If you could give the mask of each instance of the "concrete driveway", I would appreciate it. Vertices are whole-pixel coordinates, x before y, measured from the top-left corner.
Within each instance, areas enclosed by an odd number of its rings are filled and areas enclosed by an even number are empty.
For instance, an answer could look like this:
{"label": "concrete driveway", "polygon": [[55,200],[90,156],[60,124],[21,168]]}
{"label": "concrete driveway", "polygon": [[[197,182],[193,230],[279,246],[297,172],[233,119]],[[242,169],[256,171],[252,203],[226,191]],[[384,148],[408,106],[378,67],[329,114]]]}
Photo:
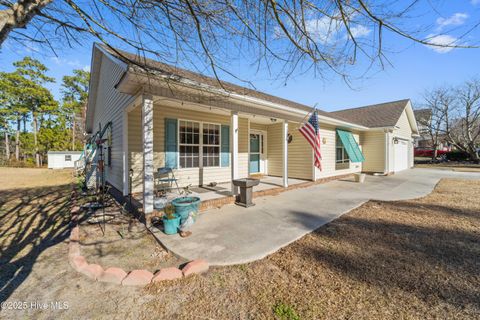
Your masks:
{"label": "concrete driveway", "polygon": [[206,260],[212,265],[231,265],[245,263],[261,259],[369,200],[381,200],[390,201],[411,199],[425,196],[430,193],[441,178],[480,179],[480,173],[457,172],[432,169],[410,169],[388,177],[367,176],[364,185],[345,180],[337,181],[282,193],[276,196],[264,197],[255,199],[256,206],[247,209],[233,205],[207,211],[199,216],[193,230],[193,235],[187,238],[182,238],[177,235],[168,236],[159,231],[154,233],[164,245],[174,253],[188,260],[201,258]]}

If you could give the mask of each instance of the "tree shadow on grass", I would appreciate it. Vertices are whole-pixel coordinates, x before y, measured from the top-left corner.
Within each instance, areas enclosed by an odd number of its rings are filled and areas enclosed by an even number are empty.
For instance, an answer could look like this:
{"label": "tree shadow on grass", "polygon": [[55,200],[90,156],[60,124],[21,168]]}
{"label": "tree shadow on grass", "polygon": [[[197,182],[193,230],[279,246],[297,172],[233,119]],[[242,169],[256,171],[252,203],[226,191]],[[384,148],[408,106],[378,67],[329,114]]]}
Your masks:
{"label": "tree shadow on grass", "polygon": [[[426,215],[420,224],[416,214],[413,218],[406,216],[392,217],[381,213],[362,215],[352,214],[346,215],[318,229],[310,235],[315,240],[295,243],[293,250],[308,263],[330,269],[351,280],[366,283],[386,291],[402,291],[405,296],[413,295],[425,302],[433,300],[446,303],[459,309],[472,308],[480,310],[479,272],[480,250],[480,235],[472,228],[464,227],[464,223],[479,226],[479,213],[469,210],[463,210],[435,204],[416,204],[405,201],[386,205],[396,207],[399,215],[404,211]],[[291,213],[299,221],[309,221],[314,218],[308,213],[297,211]]]}
{"label": "tree shadow on grass", "polygon": [[47,249],[60,243],[69,237],[70,225],[70,205],[72,185],[67,185],[6,190],[0,191],[0,301],[6,301],[10,296],[25,280],[30,274],[35,263],[40,255]]}

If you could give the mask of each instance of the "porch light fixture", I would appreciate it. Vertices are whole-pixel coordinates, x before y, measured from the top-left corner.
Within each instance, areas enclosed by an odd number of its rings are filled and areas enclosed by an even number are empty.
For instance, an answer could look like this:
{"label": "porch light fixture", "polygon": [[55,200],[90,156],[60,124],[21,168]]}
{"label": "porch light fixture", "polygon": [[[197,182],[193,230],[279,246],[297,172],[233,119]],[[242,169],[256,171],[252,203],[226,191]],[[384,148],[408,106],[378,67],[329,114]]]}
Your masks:
{"label": "porch light fixture", "polygon": [[393,137],[393,142],[394,144],[398,144],[399,143],[399,139],[395,137],[394,139]]}
{"label": "porch light fixture", "polygon": [[322,143],[325,144],[327,143],[327,140],[324,136],[322,139]]}

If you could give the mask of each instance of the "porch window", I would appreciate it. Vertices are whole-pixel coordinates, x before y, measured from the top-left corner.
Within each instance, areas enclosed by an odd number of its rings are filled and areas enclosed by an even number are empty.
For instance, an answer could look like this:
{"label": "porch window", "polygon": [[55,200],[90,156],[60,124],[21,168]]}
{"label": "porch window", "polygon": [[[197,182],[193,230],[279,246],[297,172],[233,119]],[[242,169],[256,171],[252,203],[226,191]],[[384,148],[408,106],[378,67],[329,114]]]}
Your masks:
{"label": "porch window", "polygon": [[200,139],[200,123],[191,121],[185,121],[181,120],[183,121],[179,121],[179,153],[180,167],[185,168],[192,168],[199,167],[199,161]]}
{"label": "porch window", "polygon": [[336,164],[335,168],[336,170],[347,169],[349,168],[350,160],[347,152],[338,134],[336,134]]}
{"label": "porch window", "polygon": [[179,120],[179,152],[180,168],[197,168],[201,165],[204,167],[216,167],[220,166],[220,125],[216,124],[206,123],[191,121]]}
{"label": "porch window", "polygon": [[215,167],[220,165],[220,125],[215,124],[203,123],[203,155],[202,153],[203,159],[203,167]]}

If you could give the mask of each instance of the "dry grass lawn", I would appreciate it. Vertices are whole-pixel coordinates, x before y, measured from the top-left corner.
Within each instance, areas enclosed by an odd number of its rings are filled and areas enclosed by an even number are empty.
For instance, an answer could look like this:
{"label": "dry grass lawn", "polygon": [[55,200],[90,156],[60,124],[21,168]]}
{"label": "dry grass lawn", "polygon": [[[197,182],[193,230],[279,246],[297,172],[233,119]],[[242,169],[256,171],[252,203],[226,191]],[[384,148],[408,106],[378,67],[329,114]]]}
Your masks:
{"label": "dry grass lawn", "polygon": [[[92,282],[71,269],[67,262],[69,222],[68,208],[72,179],[58,171],[57,186],[50,185],[48,177],[44,186],[9,188],[0,191],[0,301],[40,301],[38,302],[66,301],[70,307],[66,310],[0,310],[0,318],[50,319],[54,318],[71,319],[83,318],[94,319],[273,319],[416,319],[435,318],[480,319],[480,181],[442,180],[433,193],[423,199],[394,202],[370,202],[336,220],[262,260],[245,265],[212,268],[208,273],[179,281],[151,285],[146,288],[135,288]],[[0,186],[15,185],[9,179],[20,177],[21,172],[9,176],[1,174],[11,169],[0,168]],[[19,181],[28,180],[31,172],[27,172]],[[100,251],[109,247],[103,244]]]}
{"label": "dry grass lawn", "polygon": [[415,167],[422,168],[430,168],[445,169],[449,169],[453,171],[464,172],[480,172],[480,164],[469,163],[459,162],[444,162],[440,163],[428,163],[416,164]]}
{"label": "dry grass lawn", "polygon": [[310,234],[263,260],[243,266],[216,268],[206,275],[180,283],[153,286],[147,291],[156,297],[147,306],[161,313],[173,313],[181,318],[190,319],[270,318],[283,314],[285,319],[341,319],[421,319],[428,318],[479,319],[480,312],[480,183],[476,181],[443,180],[431,195],[419,200],[392,202],[370,202]]}

